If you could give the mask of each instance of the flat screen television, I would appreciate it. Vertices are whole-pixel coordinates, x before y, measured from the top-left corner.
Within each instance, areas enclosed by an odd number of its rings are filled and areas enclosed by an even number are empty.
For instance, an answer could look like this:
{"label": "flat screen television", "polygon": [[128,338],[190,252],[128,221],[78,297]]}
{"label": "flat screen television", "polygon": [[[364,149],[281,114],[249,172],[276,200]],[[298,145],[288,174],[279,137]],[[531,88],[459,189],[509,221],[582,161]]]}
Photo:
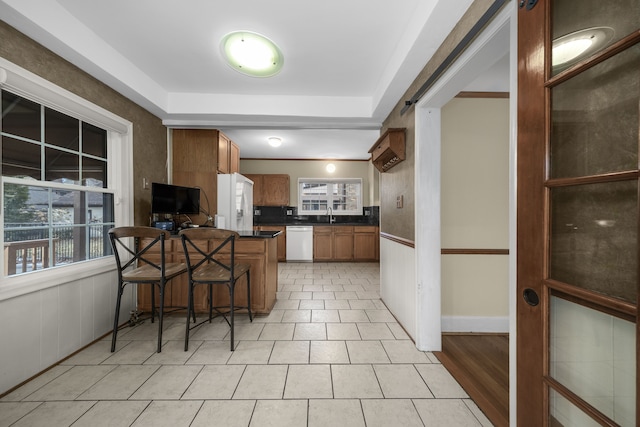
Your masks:
{"label": "flat screen television", "polygon": [[198,214],[200,211],[200,188],[185,187],[161,183],[152,183],[152,205],[151,207],[152,213],[177,215],[180,214]]}

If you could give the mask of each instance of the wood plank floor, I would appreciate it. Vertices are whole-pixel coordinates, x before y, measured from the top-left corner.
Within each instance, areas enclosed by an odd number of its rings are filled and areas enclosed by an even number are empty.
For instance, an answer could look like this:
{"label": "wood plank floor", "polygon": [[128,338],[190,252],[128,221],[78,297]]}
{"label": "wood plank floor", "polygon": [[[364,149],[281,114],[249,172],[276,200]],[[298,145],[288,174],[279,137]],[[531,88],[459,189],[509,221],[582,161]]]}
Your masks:
{"label": "wood plank floor", "polygon": [[434,353],[442,363],[456,379],[495,426],[509,426],[509,339],[508,334],[442,334],[442,347],[443,351]]}

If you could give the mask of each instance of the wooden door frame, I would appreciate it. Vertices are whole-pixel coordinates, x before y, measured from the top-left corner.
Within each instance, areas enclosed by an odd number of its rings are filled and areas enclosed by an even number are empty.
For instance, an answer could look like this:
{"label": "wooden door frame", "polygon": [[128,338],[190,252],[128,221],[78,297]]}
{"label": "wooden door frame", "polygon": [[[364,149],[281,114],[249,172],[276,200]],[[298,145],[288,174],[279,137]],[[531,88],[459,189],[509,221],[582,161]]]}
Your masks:
{"label": "wooden door frame", "polygon": [[[507,53],[512,52],[509,59],[510,68],[509,85],[510,91],[509,160],[509,333],[511,337],[516,337],[516,306],[515,302],[516,288],[516,179],[516,146],[517,124],[516,118],[517,84],[516,76],[517,2],[508,2],[467,49],[423,96],[415,106],[415,178],[416,208],[416,245],[415,257],[421,261],[416,263],[416,280],[419,288],[416,293],[416,346],[422,351],[437,351],[441,350],[440,275],[441,256],[440,227],[440,109],[477,77],[478,71],[490,66]],[[510,407],[510,423],[515,426],[516,400],[516,352],[515,339],[510,339],[509,347]]]}
{"label": "wooden door frame", "polygon": [[544,184],[546,143],[548,125],[541,131],[538,117],[544,116],[547,105],[544,86],[545,79],[544,56],[546,13],[545,3],[541,2],[530,10],[521,7],[518,12],[518,45],[517,160],[517,258],[516,314],[517,320],[515,343],[518,353],[516,365],[517,377],[517,425],[545,425],[546,401],[542,387],[533,387],[542,380],[546,360],[540,356],[546,334],[543,320],[548,308],[545,304],[529,305],[523,298],[524,290],[533,290],[539,297],[540,303],[547,300],[543,290],[545,241],[544,229],[547,210]]}

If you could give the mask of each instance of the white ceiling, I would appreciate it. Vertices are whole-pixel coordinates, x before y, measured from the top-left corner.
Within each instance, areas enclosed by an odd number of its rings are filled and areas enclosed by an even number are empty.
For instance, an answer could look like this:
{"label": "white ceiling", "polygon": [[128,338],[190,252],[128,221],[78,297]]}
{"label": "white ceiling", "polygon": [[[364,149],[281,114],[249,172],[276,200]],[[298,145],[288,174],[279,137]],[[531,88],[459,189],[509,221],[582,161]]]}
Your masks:
{"label": "white ceiling", "polygon": [[[0,0],[0,16],[6,22],[107,84],[161,118],[169,127],[213,127],[221,129],[240,146],[241,158],[299,158],[368,159],[368,150],[378,137],[381,124],[473,0],[326,0],[319,2],[296,0],[260,0],[230,1],[194,0],[179,2],[172,0]],[[248,30],[263,34],[278,44],[284,55],[284,69],[272,78],[250,78],[235,71],[222,61],[219,44],[224,35],[235,30]],[[506,91],[508,77],[506,63],[499,63],[467,89]],[[267,136],[280,136],[283,140],[281,147],[274,149],[266,143]]]}

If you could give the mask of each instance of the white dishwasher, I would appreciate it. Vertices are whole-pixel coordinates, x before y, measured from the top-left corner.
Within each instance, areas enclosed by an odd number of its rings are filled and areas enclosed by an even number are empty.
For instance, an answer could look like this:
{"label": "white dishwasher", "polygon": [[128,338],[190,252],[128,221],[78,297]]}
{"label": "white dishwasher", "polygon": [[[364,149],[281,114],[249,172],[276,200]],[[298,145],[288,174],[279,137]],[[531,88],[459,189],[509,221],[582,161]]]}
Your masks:
{"label": "white dishwasher", "polygon": [[286,261],[302,261],[313,262],[313,226],[286,226]]}

